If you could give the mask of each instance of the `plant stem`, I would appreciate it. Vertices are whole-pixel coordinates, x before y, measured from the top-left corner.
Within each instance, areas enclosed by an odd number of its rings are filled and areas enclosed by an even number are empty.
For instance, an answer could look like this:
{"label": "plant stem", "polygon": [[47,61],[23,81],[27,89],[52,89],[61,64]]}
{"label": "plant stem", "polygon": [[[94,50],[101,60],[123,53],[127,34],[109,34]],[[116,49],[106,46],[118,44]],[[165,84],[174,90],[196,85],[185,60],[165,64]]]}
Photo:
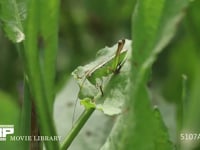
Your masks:
{"label": "plant stem", "polygon": [[183,125],[185,121],[186,108],[187,98],[187,76],[186,75],[182,75],[182,117],[181,115],[182,119],[181,117],[182,121],[181,124],[181,128],[183,128]]}
{"label": "plant stem", "polygon": [[[30,96],[30,92],[27,81],[28,80],[24,79],[24,96],[22,105],[21,120],[21,124],[20,135],[27,136],[31,135],[30,134],[31,122],[31,108],[32,106]],[[28,141],[24,141],[23,144],[23,148],[21,149],[25,150],[29,149],[30,146],[30,142]]]}
{"label": "plant stem", "polygon": [[[34,109],[36,109],[34,103],[32,99],[31,117],[31,135],[32,137],[37,136],[35,137],[39,136],[39,129],[38,125],[37,120],[36,110]],[[41,149],[40,144],[41,144],[40,141],[36,141],[32,140],[30,146],[30,150],[39,150]]]}
{"label": "plant stem", "polygon": [[182,148],[181,142],[182,143],[180,139],[180,135],[183,129],[184,129],[185,119],[185,114],[187,113],[186,108],[187,110],[186,106],[187,100],[187,75],[183,74],[182,77],[182,91],[180,106],[178,108],[178,112],[177,117],[178,115],[177,126],[177,150],[181,150]]}
{"label": "plant stem", "polygon": [[85,124],[86,122],[94,111],[95,109],[93,108],[89,108],[91,109],[84,110],[84,111],[79,118],[75,123],[74,125],[66,137],[61,145],[61,149],[59,150],[66,150],[71,144],[74,139],[78,134],[82,128]]}

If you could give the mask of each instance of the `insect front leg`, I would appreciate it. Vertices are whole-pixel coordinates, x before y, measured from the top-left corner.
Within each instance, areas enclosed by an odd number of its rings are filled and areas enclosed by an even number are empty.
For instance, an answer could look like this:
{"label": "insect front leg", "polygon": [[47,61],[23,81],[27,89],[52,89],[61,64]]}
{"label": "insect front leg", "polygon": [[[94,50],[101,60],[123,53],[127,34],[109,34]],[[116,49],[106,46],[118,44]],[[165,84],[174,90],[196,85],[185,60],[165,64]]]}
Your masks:
{"label": "insect front leg", "polygon": [[103,86],[103,79],[96,79],[96,87],[100,92],[102,97],[103,95],[104,97]]}

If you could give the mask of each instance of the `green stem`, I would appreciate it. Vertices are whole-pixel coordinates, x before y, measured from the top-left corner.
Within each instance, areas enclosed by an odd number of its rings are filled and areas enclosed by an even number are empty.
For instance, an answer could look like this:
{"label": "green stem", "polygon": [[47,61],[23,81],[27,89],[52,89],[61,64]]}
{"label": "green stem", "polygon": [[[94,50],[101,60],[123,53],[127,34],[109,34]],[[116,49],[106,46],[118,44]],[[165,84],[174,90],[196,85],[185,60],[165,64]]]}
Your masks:
{"label": "green stem", "polygon": [[[32,107],[30,96],[30,92],[27,81],[28,80],[24,79],[24,96],[22,105],[21,120],[21,127],[20,132],[21,134],[19,135],[28,136],[30,135],[31,123],[31,105]],[[29,149],[30,146],[30,142],[28,141],[24,141],[23,144],[23,149],[25,150]]]}
{"label": "green stem", "polygon": [[187,107],[186,109],[187,97],[187,76],[183,74],[182,77],[182,90],[181,101],[178,112],[178,116],[179,120],[178,118],[177,134],[177,150],[181,150],[182,148],[180,138],[180,134],[182,131],[184,127],[185,119],[185,114],[187,113],[186,111]]}
{"label": "green stem", "polygon": [[183,128],[184,120],[185,120],[186,108],[187,94],[187,76],[186,75],[182,75],[182,121],[181,128]]}
{"label": "green stem", "polygon": [[74,125],[67,136],[66,137],[61,145],[61,149],[59,150],[66,150],[71,144],[74,139],[78,134],[85,124],[86,122],[94,111],[95,110],[94,108],[90,108],[90,109],[84,111]]}

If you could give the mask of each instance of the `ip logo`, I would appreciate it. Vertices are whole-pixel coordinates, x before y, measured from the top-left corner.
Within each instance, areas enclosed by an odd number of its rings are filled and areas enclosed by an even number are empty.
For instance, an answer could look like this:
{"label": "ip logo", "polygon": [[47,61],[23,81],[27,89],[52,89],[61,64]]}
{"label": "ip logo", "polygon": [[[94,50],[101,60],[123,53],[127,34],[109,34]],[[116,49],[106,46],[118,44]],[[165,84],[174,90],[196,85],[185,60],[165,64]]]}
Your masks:
{"label": "ip logo", "polygon": [[6,141],[6,136],[10,134],[14,134],[14,125],[0,125],[0,141]]}

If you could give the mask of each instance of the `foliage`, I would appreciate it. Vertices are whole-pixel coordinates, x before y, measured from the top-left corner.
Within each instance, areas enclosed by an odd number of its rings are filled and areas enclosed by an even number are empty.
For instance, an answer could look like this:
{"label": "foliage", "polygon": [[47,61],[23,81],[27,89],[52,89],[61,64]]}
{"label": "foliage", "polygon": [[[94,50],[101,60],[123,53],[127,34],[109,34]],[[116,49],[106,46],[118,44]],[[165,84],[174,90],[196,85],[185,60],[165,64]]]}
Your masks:
{"label": "foliage", "polygon": [[[70,72],[79,86],[78,100],[85,109],[65,138],[63,137],[61,143],[46,141],[44,143],[47,150],[67,149],[96,109],[107,115],[116,117],[112,130],[102,146],[95,149],[108,150],[134,149],[141,150],[167,150],[180,149],[184,150],[199,149],[199,141],[180,141],[180,133],[199,133],[199,91],[200,74],[199,67],[199,48],[200,22],[198,14],[199,1],[179,0],[162,0],[158,1],[148,0],[141,0],[135,1],[127,0],[122,3],[113,0],[103,1],[85,0],[77,4],[73,1],[43,0],[0,0],[0,19],[1,23],[0,38],[1,49],[0,62],[0,100],[1,106],[0,124],[14,124],[16,130],[15,135],[22,135],[27,136],[32,134],[32,123],[36,122],[41,135],[51,136],[58,135],[53,117],[54,111],[54,104],[56,93],[65,83],[64,81],[70,78]],[[23,142],[19,143],[8,142],[0,143],[0,147],[4,149],[12,149],[18,145],[21,149],[29,149],[31,142]],[[95,59],[89,63],[88,62],[95,54],[98,49],[107,43],[112,44],[119,39],[123,39],[114,45],[99,50]],[[176,114],[164,113],[167,107],[166,101],[175,107]],[[37,120],[32,118],[33,109],[36,110]],[[168,116],[176,116],[176,120],[167,121]],[[172,132],[172,128],[176,127],[176,132]],[[78,65],[86,63],[83,67]]]}
{"label": "foliage", "polygon": [[[114,115],[118,114],[123,110],[121,110],[124,103],[126,91],[128,88],[128,84],[129,78],[128,76],[130,71],[131,45],[131,40],[124,40],[124,44],[121,46],[121,41],[117,44],[110,48],[108,47],[102,49],[98,52],[97,57],[94,61],[87,65],[78,67],[72,74],[77,81],[80,87],[79,98],[82,104],[88,109],[89,104],[90,106],[95,108],[101,110],[108,115]],[[122,46],[121,52],[119,52],[119,56],[117,56],[117,52]],[[118,84],[115,83],[120,83],[120,87]]]}

